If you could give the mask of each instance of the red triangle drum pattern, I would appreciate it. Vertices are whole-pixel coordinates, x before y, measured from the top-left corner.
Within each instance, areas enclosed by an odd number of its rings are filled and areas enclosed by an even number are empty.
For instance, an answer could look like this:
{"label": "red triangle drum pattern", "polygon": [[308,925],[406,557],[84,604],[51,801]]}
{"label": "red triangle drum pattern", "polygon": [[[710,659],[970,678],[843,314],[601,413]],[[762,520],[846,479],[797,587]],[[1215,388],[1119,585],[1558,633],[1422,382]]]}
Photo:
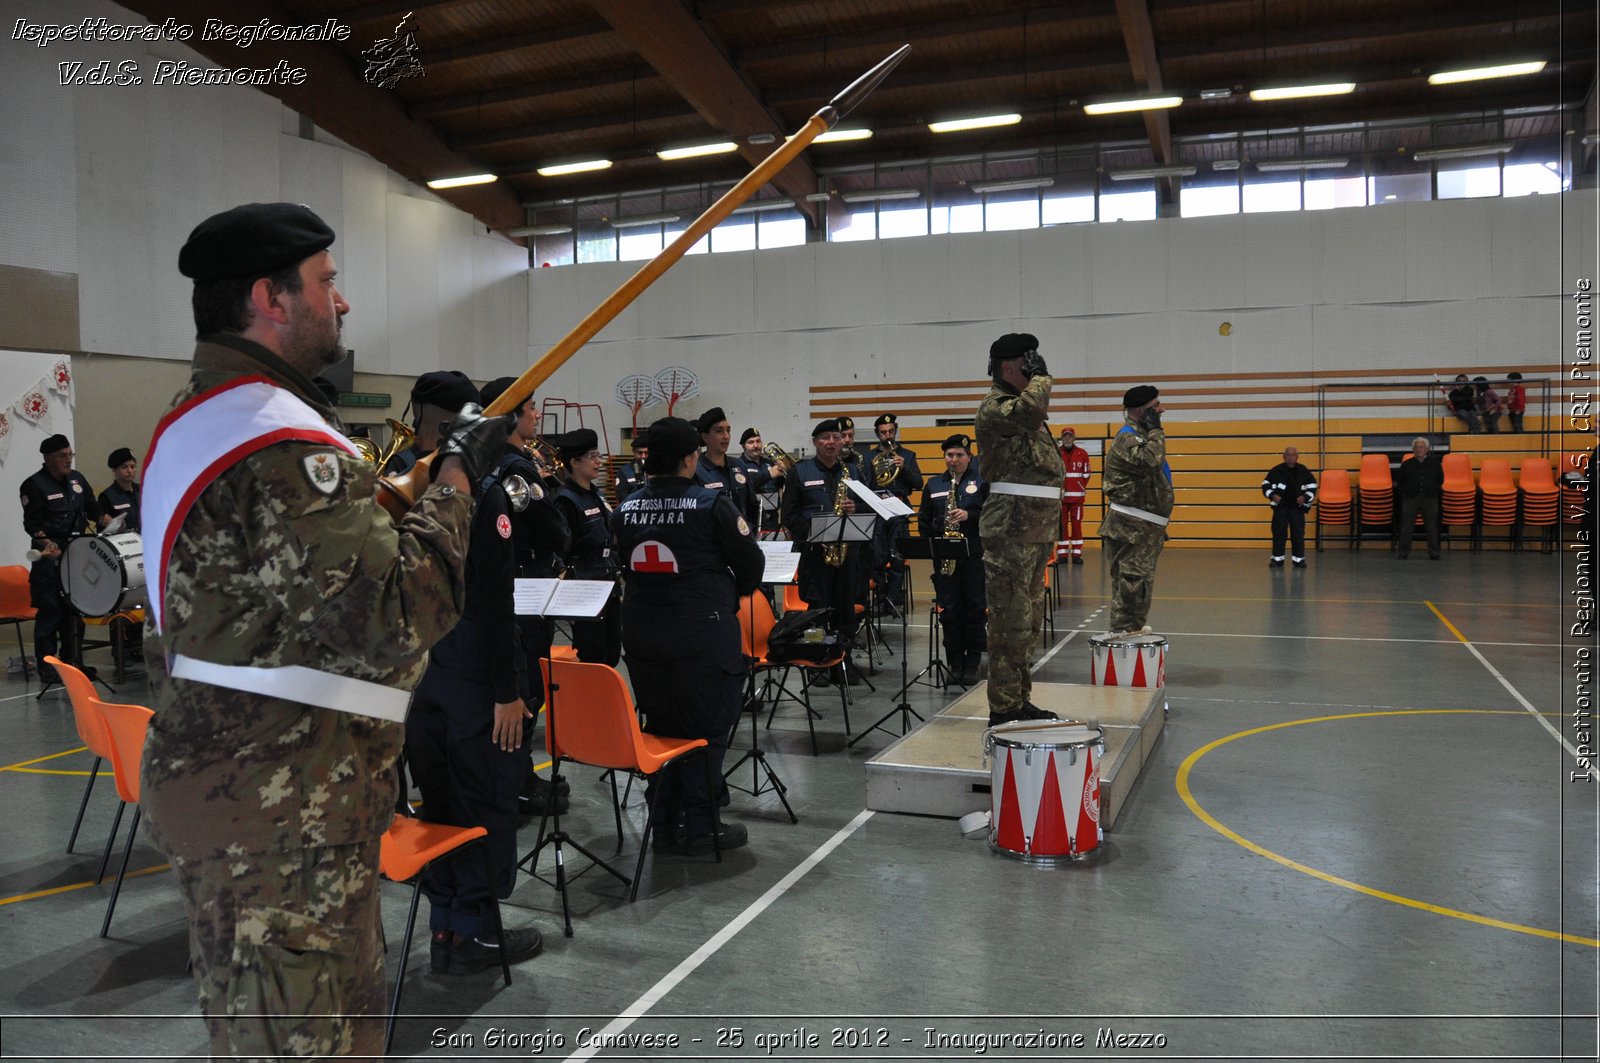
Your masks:
{"label": "red triangle drum pattern", "polygon": [[1165,685],[1165,660],[1167,641],[1163,635],[1141,635],[1119,638],[1106,633],[1091,636],[1089,640],[1092,655],[1091,680],[1095,686],[1124,686],[1132,688],[1159,688]]}

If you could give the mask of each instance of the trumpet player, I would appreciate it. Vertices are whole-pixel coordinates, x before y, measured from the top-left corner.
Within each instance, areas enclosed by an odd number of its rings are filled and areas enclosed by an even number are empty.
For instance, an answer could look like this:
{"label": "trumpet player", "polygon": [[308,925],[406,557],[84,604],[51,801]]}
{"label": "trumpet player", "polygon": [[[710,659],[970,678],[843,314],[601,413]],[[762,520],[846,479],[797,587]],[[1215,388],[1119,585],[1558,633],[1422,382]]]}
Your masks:
{"label": "trumpet player", "polygon": [[941,616],[942,641],[953,679],[966,687],[978,683],[981,658],[987,646],[985,577],[979,518],[990,487],[971,466],[971,438],[958,432],[941,443],[947,470],[928,479],[923,492],[919,513],[919,525],[922,537],[965,539],[969,556],[952,563],[934,562],[933,582]]}
{"label": "trumpet player", "polygon": [[619,504],[636,491],[645,486],[646,478],[644,467],[648,457],[648,449],[647,435],[641,432],[634,435],[631,441],[632,461],[624,465],[619,469],[616,480],[616,500]]}
{"label": "trumpet player", "polygon": [[[911,494],[923,487],[924,478],[915,454],[897,443],[898,419],[894,413],[883,413],[873,423],[878,445],[868,459],[878,494],[883,497],[895,496],[905,503]],[[882,598],[886,610],[897,616],[904,614],[906,563],[894,546],[895,540],[907,534],[909,518],[902,517],[881,522],[874,544],[876,554],[874,570],[882,574],[883,587]]]}
{"label": "trumpet player", "polygon": [[[781,509],[783,524],[796,544],[807,544],[813,517],[825,514],[854,514],[857,506],[842,483],[843,476],[854,476],[840,456],[844,440],[837,420],[823,420],[814,427],[812,441],[816,456],[798,461],[786,480]],[[839,564],[828,564],[828,551],[821,545],[802,545],[798,574],[800,596],[812,607],[831,609],[833,627],[846,645],[854,636],[858,623],[854,609],[860,543],[845,548]],[[860,682],[852,670],[849,682]]]}
{"label": "trumpet player", "polygon": [[465,374],[451,369],[426,372],[418,377],[412,388],[409,405],[413,418],[411,426],[415,433],[411,444],[389,460],[381,472],[388,476],[403,474],[439,446],[442,430],[467,403],[477,403],[479,399],[478,389]]}
{"label": "trumpet player", "polygon": [[778,527],[779,501],[786,475],[784,468],[768,457],[763,450],[765,444],[759,430],[753,427],[745,429],[740,438],[742,453],[740,463],[747,478],[747,485],[754,512],[747,514],[747,518],[760,533],[775,533]]}

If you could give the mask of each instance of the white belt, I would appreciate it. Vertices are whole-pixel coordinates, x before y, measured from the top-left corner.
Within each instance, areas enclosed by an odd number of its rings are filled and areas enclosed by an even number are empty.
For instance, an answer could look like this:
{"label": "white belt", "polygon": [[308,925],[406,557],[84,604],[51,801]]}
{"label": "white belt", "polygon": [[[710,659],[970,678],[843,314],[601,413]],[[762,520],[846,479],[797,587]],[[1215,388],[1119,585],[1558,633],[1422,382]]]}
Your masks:
{"label": "white belt", "polygon": [[1109,510],[1133,517],[1140,520],[1162,526],[1169,524],[1169,518],[1160,516],[1141,509],[1116,503],[1109,503]]}
{"label": "white belt", "polygon": [[991,494],[1008,495],[1049,499],[1059,499],[1062,490],[1058,487],[1051,487],[1000,482],[991,484]]}
{"label": "white belt", "polygon": [[253,694],[268,696],[341,712],[398,722],[405,720],[410,700],[410,692],[372,682],[295,665],[275,667],[233,666],[202,661],[178,654],[173,660],[170,673],[173,677]]}

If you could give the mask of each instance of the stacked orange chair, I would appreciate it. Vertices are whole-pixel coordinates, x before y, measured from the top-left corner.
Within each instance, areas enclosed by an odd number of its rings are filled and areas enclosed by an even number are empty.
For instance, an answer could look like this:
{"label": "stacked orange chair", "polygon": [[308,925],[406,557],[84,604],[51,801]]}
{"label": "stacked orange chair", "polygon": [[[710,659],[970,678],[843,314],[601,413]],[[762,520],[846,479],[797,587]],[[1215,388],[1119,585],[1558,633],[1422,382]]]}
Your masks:
{"label": "stacked orange chair", "polygon": [[[1582,522],[1585,500],[1585,493],[1576,487],[1561,483],[1559,501],[1561,519],[1564,523],[1575,524]],[[1588,456],[1581,453],[1567,453],[1562,456],[1559,468],[1558,476],[1564,476],[1569,473],[1577,473],[1580,477],[1588,478],[1589,474],[1587,463]],[[6,622],[1,617],[0,622]]]}
{"label": "stacked orange chair", "polygon": [[1442,527],[1467,526],[1472,529],[1476,540],[1477,506],[1477,489],[1473,477],[1470,455],[1451,452],[1442,457],[1443,476],[1440,521]]}
{"label": "stacked orange chair", "polygon": [[1502,458],[1485,458],[1481,467],[1479,485],[1481,500],[1480,527],[1503,526],[1511,529],[1517,522],[1518,492],[1512,477],[1510,460]]}
{"label": "stacked orange chair", "polygon": [[1319,474],[1316,525],[1318,551],[1322,548],[1323,526],[1348,525],[1353,524],[1354,504],[1349,473],[1343,469],[1326,469]]}
{"label": "stacked orange chair", "polygon": [[1395,505],[1393,477],[1388,456],[1383,454],[1369,454],[1363,456],[1358,477],[1359,494],[1356,513],[1358,526],[1392,526],[1395,518]]}
{"label": "stacked orange chair", "polygon": [[1559,520],[1559,505],[1560,491],[1555,481],[1551,463],[1543,457],[1527,457],[1522,462],[1519,481],[1521,508],[1521,519],[1519,525],[1519,546],[1520,531],[1532,527],[1548,529],[1545,534],[1548,548],[1553,548],[1553,530]]}

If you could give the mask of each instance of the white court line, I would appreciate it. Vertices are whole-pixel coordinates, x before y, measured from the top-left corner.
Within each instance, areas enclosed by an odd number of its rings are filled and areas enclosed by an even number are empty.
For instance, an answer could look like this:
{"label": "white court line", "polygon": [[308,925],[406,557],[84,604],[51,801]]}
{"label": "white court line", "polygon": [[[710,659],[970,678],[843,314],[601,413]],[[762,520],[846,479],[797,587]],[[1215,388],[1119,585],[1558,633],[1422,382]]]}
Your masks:
{"label": "white court line", "polygon": [[[1456,645],[1459,640],[1451,639],[1388,638],[1360,636],[1317,636],[1274,634],[1162,631],[1162,635],[1179,635],[1191,637],[1249,638],[1303,640],[1372,642],[1377,643],[1410,643]],[[1537,648],[1560,648],[1560,643],[1481,642],[1481,645],[1504,647]]]}
{"label": "white court line", "polygon": [[0,703],[37,696],[37,692],[27,692],[4,698],[0,698]]}
{"label": "white court line", "polygon": [[1067,644],[1072,640],[1087,623],[1104,610],[1104,606],[1088,615],[1077,629],[1070,632],[1040,658],[1030,670],[1030,672],[1036,672]]}
{"label": "white court line", "polygon": [[[786,892],[876,813],[864,809],[791,871],[648,990],[597,1034],[593,1040],[603,1045],[645,1015],[680,983],[708,960],[741,930]],[[565,1058],[570,1061],[590,1059],[603,1050],[599,1047],[587,1047]]]}

